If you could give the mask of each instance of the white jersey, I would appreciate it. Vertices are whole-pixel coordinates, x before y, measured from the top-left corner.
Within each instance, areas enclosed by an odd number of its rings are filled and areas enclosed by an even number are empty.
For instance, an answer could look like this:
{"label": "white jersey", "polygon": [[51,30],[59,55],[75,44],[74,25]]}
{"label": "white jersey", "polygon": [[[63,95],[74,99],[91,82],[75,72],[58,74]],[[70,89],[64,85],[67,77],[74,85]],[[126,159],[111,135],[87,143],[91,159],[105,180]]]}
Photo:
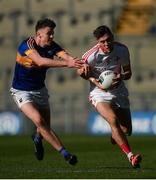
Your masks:
{"label": "white jersey", "polygon": [[[99,44],[96,45],[84,54],[82,58],[84,59],[86,63],[88,63],[91,69],[91,76],[97,79],[99,78],[99,76],[103,71],[108,70],[112,70],[115,72],[121,72],[122,68],[120,67],[130,64],[130,57],[128,49],[126,46],[120,43],[116,42],[114,42],[114,44],[112,52],[108,54],[105,54],[102,50]],[[109,91],[106,93],[110,92],[113,95],[118,95],[122,93],[122,95],[127,96],[128,96],[128,91],[123,81],[122,81],[118,88]],[[92,83],[90,83],[90,91],[94,91],[92,90],[99,88]]]}

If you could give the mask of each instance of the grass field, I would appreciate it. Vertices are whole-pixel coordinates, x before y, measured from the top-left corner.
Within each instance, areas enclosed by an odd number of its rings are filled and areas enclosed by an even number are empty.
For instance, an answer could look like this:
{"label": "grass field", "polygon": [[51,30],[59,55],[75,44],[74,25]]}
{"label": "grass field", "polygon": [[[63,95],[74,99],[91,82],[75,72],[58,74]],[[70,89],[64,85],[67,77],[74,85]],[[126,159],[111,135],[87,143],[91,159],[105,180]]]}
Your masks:
{"label": "grass field", "polygon": [[79,162],[75,167],[72,167],[66,163],[60,154],[50,147],[51,146],[44,141],[45,151],[45,156],[44,160],[40,162],[36,160],[34,155],[33,148],[33,144],[29,136],[0,136],[0,178],[9,178],[7,179],[16,178],[21,178],[19,179],[28,178],[37,179],[41,178],[44,179],[48,178],[53,179],[95,179],[126,178],[148,178],[156,178],[156,137],[152,136],[130,137],[129,140],[134,152],[139,152],[142,154],[143,158],[141,169],[133,169],[129,163],[126,157],[120,150],[116,145],[111,145],[109,141],[110,138],[107,136],[103,136],[65,135],[60,135],[61,138],[67,148],[78,156]]}

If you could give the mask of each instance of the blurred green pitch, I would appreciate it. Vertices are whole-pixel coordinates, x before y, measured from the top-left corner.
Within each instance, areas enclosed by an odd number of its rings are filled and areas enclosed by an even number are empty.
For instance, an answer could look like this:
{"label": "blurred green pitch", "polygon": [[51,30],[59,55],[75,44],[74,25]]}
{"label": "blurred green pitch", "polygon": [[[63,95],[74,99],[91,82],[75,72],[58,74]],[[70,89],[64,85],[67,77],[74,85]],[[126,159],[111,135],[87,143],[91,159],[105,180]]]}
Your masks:
{"label": "blurred green pitch", "polygon": [[61,155],[52,148],[44,141],[45,151],[45,156],[44,160],[40,162],[36,160],[34,155],[33,148],[33,144],[31,140],[30,136],[0,136],[0,178],[21,178],[44,179],[48,178],[53,179],[95,179],[102,178],[100,179],[118,178],[122,179],[123,178],[143,178],[141,179],[148,178],[156,178],[156,136],[137,136],[129,137],[129,141],[133,149],[134,153],[141,153],[143,157],[143,160],[141,165],[141,169],[133,169],[130,165],[128,161],[126,156],[121,152],[117,145],[110,145],[110,136],[99,136],[79,135],[70,135],[60,135],[62,141],[68,150],[74,153],[78,156],[79,162],[75,167],[72,167],[66,163]]}

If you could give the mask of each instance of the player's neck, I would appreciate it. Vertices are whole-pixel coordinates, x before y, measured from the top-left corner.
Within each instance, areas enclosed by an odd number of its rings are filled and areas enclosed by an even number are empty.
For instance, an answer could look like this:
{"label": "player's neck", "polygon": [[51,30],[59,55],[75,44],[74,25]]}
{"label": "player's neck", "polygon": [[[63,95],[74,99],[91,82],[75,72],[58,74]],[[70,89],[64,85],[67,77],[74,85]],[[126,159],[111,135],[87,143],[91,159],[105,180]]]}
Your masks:
{"label": "player's neck", "polygon": [[44,48],[45,46],[37,36],[35,36],[34,39],[37,45]]}

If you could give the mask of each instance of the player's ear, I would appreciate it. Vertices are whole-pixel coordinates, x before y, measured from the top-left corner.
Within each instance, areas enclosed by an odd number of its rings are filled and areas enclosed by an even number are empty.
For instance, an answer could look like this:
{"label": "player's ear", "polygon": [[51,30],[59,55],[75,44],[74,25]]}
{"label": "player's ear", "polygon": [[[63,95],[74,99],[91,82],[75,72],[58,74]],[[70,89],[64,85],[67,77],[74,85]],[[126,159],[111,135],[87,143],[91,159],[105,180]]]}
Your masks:
{"label": "player's ear", "polygon": [[41,33],[38,31],[36,34],[37,37],[41,38]]}

